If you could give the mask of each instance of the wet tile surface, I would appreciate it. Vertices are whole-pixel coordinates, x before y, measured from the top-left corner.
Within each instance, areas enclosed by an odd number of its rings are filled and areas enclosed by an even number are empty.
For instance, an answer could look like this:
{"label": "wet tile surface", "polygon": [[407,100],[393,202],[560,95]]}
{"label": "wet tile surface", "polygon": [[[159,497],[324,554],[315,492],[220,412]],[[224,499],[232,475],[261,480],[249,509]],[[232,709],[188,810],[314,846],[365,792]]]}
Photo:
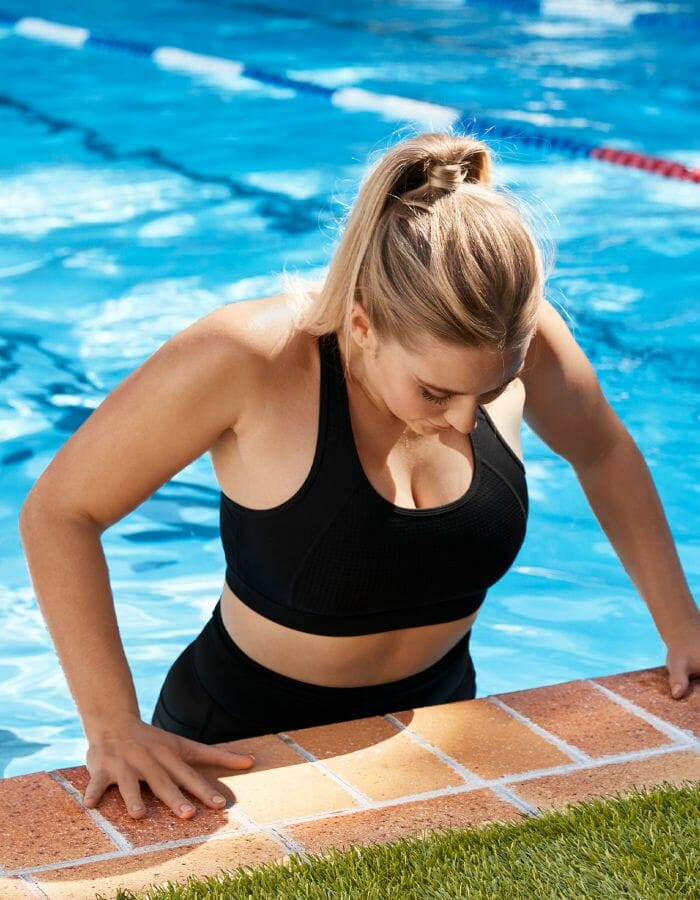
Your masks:
{"label": "wet tile surface", "polygon": [[280,844],[264,834],[235,836],[222,840],[213,840],[187,847],[144,853],[36,874],[35,880],[48,897],[63,900],[86,900],[100,893],[109,898],[115,897],[118,888],[129,889],[136,892],[148,886],[171,881],[183,883],[194,874],[201,878],[218,875],[223,871],[233,871],[239,866],[254,865],[282,858],[287,852]]}
{"label": "wet tile surface", "polygon": [[475,699],[396,713],[395,717],[410,729],[478,776],[489,779],[536,769],[547,768],[572,763],[572,758],[486,699]]}
{"label": "wet tile surface", "polygon": [[4,878],[0,875],[0,897],[3,900],[19,900],[20,897],[24,900],[31,897],[36,897],[36,893],[19,878]]}
{"label": "wet tile surface", "polygon": [[227,797],[233,792],[237,798],[235,810],[259,825],[286,819],[311,815],[323,815],[358,805],[352,795],[320,769],[275,735],[271,735],[224,744],[235,750],[243,746],[257,758],[254,766],[242,777],[238,773],[234,775],[215,767],[202,767],[201,771],[217,775]]}
{"label": "wet tile surface", "polygon": [[602,796],[611,796],[618,792],[628,791],[634,786],[648,788],[668,782],[678,785],[685,781],[700,782],[700,753],[692,751],[675,751],[637,760],[605,765],[581,770],[563,775],[554,775],[510,785],[510,789],[521,798],[542,809],[562,808],[566,803],[575,803]]}
{"label": "wet tile surface", "polygon": [[682,699],[676,700],[670,695],[668,674],[665,667],[656,667],[651,669],[599,677],[592,680],[617,693],[649,712],[687,731],[700,738],[700,678],[692,678],[686,695]]}
{"label": "wet tile surface", "polygon": [[286,733],[305,749],[324,761],[325,766],[361,792],[370,801],[390,800],[413,794],[460,786],[465,783],[464,778],[432,752],[415,741],[405,732],[400,732],[382,717],[373,717],[323,727]]}
{"label": "wet tile surface", "polygon": [[513,709],[552,734],[593,757],[603,756],[662,746],[669,743],[668,737],[640,718],[625,709],[584,681],[577,680],[555,685],[497,695],[499,699]]}
{"label": "wet tile surface", "polygon": [[306,823],[286,828],[284,833],[301,842],[311,852],[319,852],[331,847],[344,849],[355,844],[388,843],[410,835],[420,835],[422,831],[446,828],[473,827],[489,821],[511,822],[520,820],[524,815],[510,804],[503,801],[488,789],[477,789],[440,797],[389,805],[383,807],[326,819],[322,822]]}
{"label": "wet tile surface", "polygon": [[115,850],[115,845],[93,822],[77,802],[45,772],[0,780],[0,865],[9,870],[48,864]]}

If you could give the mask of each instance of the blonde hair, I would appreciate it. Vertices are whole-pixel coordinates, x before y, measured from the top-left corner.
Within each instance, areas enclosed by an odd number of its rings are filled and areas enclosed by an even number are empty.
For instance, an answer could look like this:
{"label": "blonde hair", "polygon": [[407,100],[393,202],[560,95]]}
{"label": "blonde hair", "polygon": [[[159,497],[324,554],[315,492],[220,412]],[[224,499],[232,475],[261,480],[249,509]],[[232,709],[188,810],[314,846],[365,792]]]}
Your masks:
{"label": "blonde hair", "polygon": [[319,294],[312,300],[301,279],[283,275],[297,329],[319,336],[342,329],[346,340],[345,360],[349,359],[350,321],[353,301],[360,300],[380,340],[394,340],[410,352],[421,351],[425,334],[445,342],[474,347],[486,346],[504,352],[521,351],[534,332],[545,279],[542,255],[516,199],[493,187],[491,181],[492,161],[489,146],[474,137],[426,131],[395,144],[366,172]]}

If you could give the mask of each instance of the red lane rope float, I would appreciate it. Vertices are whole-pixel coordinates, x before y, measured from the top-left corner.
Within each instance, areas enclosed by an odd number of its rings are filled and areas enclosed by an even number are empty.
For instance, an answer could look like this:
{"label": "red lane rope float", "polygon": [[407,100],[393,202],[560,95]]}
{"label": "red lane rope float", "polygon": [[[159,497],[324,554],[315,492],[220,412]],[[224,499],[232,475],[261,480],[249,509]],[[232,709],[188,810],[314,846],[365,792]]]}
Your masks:
{"label": "red lane rope float", "polygon": [[618,150],[612,147],[598,146],[591,149],[589,157],[599,159],[619,165],[640,169],[660,175],[664,177],[696,183],[700,183],[700,169],[691,169],[680,163],[642,153],[631,151]]}

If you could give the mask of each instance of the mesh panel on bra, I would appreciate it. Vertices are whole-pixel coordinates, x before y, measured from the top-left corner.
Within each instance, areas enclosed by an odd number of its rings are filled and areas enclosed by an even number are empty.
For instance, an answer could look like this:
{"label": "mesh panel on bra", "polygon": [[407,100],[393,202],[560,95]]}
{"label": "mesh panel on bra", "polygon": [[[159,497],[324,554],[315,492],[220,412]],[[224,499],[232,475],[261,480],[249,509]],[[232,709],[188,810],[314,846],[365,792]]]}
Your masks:
{"label": "mesh panel on bra", "polygon": [[360,488],[345,505],[342,516],[337,517],[311,547],[300,567],[291,589],[290,600],[292,606],[327,615],[355,615],[402,611],[432,601],[466,597],[464,615],[470,614],[468,594],[486,589],[498,580],[510,567],[524,539],[523,516],[520,504],[499,476],[485,466],[479,491],[467,503],[443,516],[420,518],[399,516],[389,507],[368,500],[368,490]]}

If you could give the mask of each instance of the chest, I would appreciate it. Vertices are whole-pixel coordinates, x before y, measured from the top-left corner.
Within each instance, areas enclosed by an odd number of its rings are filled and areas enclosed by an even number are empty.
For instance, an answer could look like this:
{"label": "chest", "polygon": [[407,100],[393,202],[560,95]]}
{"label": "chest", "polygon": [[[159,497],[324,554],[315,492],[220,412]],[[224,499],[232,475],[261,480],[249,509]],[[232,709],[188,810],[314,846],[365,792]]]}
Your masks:
{"label": "chest", "polygon": [[[220,489],[239,504],[254,509],[267,509],[280,505],[295,495],[305,481],[312,467],[317,448],[320,408],[319,373],[311,371],[303,378],[286,379],[265,393],[264,401],[251,405],[251,411],[238,426],[235,434],[231,429],[224,433],[209,452]],[[453,432],[442,432],[440,436],[408,441],[390,439],[370,420],[363,418],[359,410],[350,408],[350,417],[354,443],[360,464],[369,483],[379,495],[397,506],[410,509],[433,507],[449,503],[464,494],[471,484],[475,467],[473,445],[467,436]],[[522,459],[520,435],[525,394],[523,383],[518,378],[496,401],[484,406],[503,439],[518,458]]]}

